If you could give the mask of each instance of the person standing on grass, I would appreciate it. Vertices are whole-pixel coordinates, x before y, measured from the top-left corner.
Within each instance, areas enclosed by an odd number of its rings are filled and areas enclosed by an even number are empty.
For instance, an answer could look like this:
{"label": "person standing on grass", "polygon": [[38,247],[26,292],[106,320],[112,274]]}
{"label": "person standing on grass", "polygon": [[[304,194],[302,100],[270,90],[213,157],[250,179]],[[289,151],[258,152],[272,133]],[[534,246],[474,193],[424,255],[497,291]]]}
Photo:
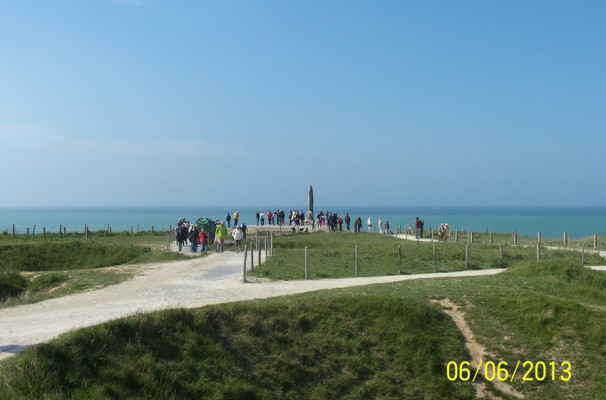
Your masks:
{"label": "person standing on grass", "polygon": [[260,215],[259,211],[257,211],[256,214],[256,223],[257,227],[259,225]]}
{"label": "person standing on grass", "polygon": [[260,212],[259,216],[260,216],[261,227],[262,226],[264,226],[265,218],[265,216],[263,212]]}
{"label": "person standing on grass", "polygon": [[226,216],[227,225],[228,229],[229,227],[230,229],[231,217],[229,213],[229,211]]}
{"label": "person standing on grass", "polygon": [[238,226],[239,216],[239,212],[237,211],[233,214],[234,220],[234,226]]}
{"label": "person standing on grass", "polygon": [[346,229],[349,230],[350,230],[350,217],[348,213],[346,213],[346,215],[344,219],[346,224]]}
{"label": "person standing on grass", "polygon": [[380,217],[378,220],[378,230],[380,234],[383,234],[383,225],[382,220]]}
{"label": "person standing on grass", "polygon": [[360,232],[362,227],[362,221],[360,216],[358,216],[354,223],[354,232]]}
{"label": "person standing on grass", "polygon": [[372,232],[372,221],[370,217],[369,217],[367,221],[368,231],[371,232]]}
{"label": "person standing on grass", "polygon": [[419,239],[420,235],[419,236],[420,230],[420,221],[419,217],[416,217],[415,222],[415,235],[416,239]]}
{"label": "person standing on grass", "polygon": [[219,253],[223,252],[224,244],[227,237],[227,229],[225,225],[225,221],[221,221],[221,223],[217,226],[216,230],[215,235],[217,246],[217,252]]}

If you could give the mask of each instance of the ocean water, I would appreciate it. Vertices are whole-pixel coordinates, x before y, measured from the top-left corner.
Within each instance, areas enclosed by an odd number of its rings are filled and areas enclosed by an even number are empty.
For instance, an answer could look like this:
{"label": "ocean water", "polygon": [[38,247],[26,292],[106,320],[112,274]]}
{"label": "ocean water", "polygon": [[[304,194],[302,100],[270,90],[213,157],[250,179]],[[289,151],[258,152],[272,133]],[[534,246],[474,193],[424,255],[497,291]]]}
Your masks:
{"label": "ocean water", "polygon": [[[414,226],[414,221],[417,216],[425,221],[425,230],[436,229],[442,223],[448,223],[452,230],[471,230],[475,232],[484,232],[490,230],[501,233],[509,233],[515,231],[520,235],[536,236],[539,231],[546,238],[561,238],[564,232],[568,232],[574,238],[589,237],[594,234],[606,235],[606,207],[562,208],[510,207],[497,208],[427,207],[324,207],[324,211],[336,212],[343,218],[347,212],[352,218],[352,223],[359,215],[363,220],[363,228],[367,230],[366,221],[370,217],[375,227],[380,217],[384,224],[389,221],[391,230],[395,232],[400,225],[404,229],[409,225]],[[128,231],[132,226],[135,231],[138,225],[140,230],[148,230],[153,226],[155,230],[168,230],[170,226],[175,226],[179,218],[184,217],[190,221],[194,221],[199,217],[223,220],[228,212],[233,216],[234,207],[167,208],[0,208],[0,232],[12,232],[13,223],[17,233],[25,233],[28,226],[32,232],[35,224],[37,234],[45,227],[47,232],[57,232],[60,226],[66,227],[69,232],[83,232],[86,224],[91,231],[103,229],[111,226],[113,232]],[[256,225],[256,208],[242,207],[240,211],[240,221],[250,225]],[[280,207],[270,207],[273,212]],[[267,213],[267,208],[260,209]]]}

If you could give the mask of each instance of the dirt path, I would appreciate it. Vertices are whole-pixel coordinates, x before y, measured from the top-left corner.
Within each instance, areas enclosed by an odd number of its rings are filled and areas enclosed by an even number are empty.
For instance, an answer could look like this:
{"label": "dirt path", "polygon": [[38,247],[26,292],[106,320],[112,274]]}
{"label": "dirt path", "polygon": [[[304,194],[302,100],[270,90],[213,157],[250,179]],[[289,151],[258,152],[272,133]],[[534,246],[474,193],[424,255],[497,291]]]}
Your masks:
{"label": "dirt path", "polygon": [[[474,334],[465,319],[464,313],[460,310],[458,306],[448,299],[430,301],[440,305],[445,313],[451,317],[461,332],[465,340],[465,347],[471,358],[469,370],[473,371],[477,370],[481,363],[486,361],[489,357],[483,345],[477,342]],[[505,394],[523,400],[524,396],[507,383],[498,379],[493,379],[492,383],[496,389]],[[479,398],[485,398],[494,399],[499,398],[490,393],[486,388],[486,383],[481,381],[484,379],[484,369],[480,367],[479,374],[483,376],[478,381],[473,383],[476,393]],[[495,376],[495,371],[489,370],[489,376]]]}
{"label": "dirt path", "polygon": [[242,283],[243,253],[226,252],[221,254],[211,254],[207,257],[175,262],[148,265],[142,268],[141,273],[128,281],[101,289],[53,299],[38,303],[0,309],[0,359],[8,357],[32,345],[49,341],[57,335],[78,328],[93,325],[132,314],[139,311],[147,312],[162,309],[180,307],[190,308],[213,304],[293,294],[317,290],[417,279],[487,275],[501,273],[501,269],[376,277],[254,283]]}

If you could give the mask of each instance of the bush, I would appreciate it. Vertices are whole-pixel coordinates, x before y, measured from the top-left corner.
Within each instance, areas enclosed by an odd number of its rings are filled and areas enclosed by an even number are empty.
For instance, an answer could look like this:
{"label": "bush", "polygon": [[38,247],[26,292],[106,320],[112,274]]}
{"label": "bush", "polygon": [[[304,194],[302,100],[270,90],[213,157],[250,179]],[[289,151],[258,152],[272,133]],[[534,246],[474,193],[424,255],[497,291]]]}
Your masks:
{"label": "bush", "polygon": [[18,296],[22,293],[27,289],[27,280],[17,272],[0,272],[0,301],[4,301],[10,297],[14,297]]}

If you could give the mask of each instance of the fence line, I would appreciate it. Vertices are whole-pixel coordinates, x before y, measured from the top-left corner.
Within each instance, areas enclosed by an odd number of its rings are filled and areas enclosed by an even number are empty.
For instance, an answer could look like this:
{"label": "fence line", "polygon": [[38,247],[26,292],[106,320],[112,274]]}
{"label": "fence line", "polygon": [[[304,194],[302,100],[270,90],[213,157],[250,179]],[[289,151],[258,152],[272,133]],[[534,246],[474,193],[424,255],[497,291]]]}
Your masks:
{"label": "fence line", "polygon": [[[57,234],[65,237],[68,234],[80,234],[86,237],[90,234],[105,232],[109,234],[129,233],[134,236],[134,230],[133,226],[120,226],[118,229],[108,224],[101,228],[92,231],[88,224],[84,224],[83,226],[71,226],[59,224],[58,229],[53,231],[52,227],[42,226],[42,233],[38,231],[38,235],[46,236],[46,234]],[[30,226],[20,227],[13,223],[8,229],[2,229],[0,232],[5,235],[10,234],[13,238],[19,235],[36,236],[36,227],[41,226],[35,223],[31,228]],[[150,225],[149,229],[142,232],[149,232],[153,233],[162,232],[168,232],[172,231],[172,226],[171,224],[167,230],[164,224],[162,224],[162,229],[160,232],[157,228],[158,225]],[[136,226],[136,234],[140,234],[141,232],[139,223]]]}

